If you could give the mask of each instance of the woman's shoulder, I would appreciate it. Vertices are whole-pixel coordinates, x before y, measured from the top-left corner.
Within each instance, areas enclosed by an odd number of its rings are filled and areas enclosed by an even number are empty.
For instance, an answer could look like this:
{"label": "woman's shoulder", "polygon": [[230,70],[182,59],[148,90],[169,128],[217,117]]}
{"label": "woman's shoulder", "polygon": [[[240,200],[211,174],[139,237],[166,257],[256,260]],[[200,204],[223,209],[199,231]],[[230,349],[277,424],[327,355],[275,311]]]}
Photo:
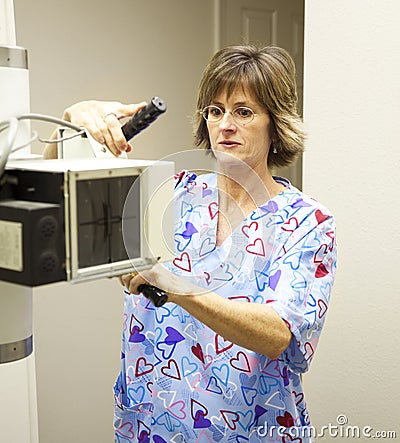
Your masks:
{"label": "woman's shoulder", "polygon": [[298,247],[308,251],[318,247],[322,244],[326,245],[331,253],[335,247],[335,220],[331,211],[323,204],[313,197],[301,191],[284,178],[284,183],[279,179],[278,181],[285,185],[285,190],[280,193],[275,200],[277,209],[274,220],[275,222],[276,235],[279,240],[284,246],[286,253],[292,250],[293,247]]}
{"label": "woman's shoulder", "polygon": [[312,214],[313,213],[321,213],[329,217],[334,217],[330,209],[314,197],[300,190],[289,181],[288,179],[280,177],[274,177],[275,180],[285,186],[284,191],[277,196],[280,208],[289,214],[295,212],[300,212]]}

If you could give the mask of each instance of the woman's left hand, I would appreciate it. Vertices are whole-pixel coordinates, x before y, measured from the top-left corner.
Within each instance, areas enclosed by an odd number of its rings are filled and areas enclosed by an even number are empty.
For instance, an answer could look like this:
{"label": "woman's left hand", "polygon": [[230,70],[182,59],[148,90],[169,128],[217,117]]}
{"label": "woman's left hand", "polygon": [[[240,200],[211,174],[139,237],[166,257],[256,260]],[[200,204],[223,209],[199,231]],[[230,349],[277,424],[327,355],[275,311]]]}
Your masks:
{"label": "woman's left hand", "polygon": [[202,288],[198,287],[169,271],[166,267],[159,263],[158,263],[151,268],[151,269],[143,271],[139,273],[133,273],[124,275],[120,277],[121,282],[132,294],[139,294],[138,287],[142,284],[147,284],[158,287],[168,294],[168,300],[173,302],[178,297],[186,295],[191,295],[200,294],[203,290]]}

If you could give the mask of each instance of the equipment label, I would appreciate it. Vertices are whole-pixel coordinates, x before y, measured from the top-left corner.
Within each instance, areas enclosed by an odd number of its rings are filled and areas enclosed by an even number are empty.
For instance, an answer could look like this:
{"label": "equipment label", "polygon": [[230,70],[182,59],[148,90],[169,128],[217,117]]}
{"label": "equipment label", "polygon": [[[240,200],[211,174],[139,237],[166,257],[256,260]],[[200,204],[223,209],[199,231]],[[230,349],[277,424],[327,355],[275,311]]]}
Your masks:
{"label": "equipment label", "polygon": [[2,268],[20,272],[23,271],[23,261],[22,228],[22,223],[0,220],[0,267]]}

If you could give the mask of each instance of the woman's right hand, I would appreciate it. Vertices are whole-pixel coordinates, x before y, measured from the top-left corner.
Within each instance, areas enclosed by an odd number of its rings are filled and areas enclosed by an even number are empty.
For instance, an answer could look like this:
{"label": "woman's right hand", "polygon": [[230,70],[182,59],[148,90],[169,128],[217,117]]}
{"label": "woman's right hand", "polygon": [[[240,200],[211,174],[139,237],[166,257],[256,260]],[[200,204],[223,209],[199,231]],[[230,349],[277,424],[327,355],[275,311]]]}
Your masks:
{"label": "woman's right hand", "polygon": [[90,100],[79,102],[67,108],[64,112],[63,119],[68,121],[78,126],[86,128],[96,141],[106,145],[115,156],[119,156],[123,152],[130,152],[131,146],[126,140],[122,132],[121,127],[120,119],[132,116],[146,105],[146,101],[136,104],[123,104],[119,102],[111,101],[102,101]]}

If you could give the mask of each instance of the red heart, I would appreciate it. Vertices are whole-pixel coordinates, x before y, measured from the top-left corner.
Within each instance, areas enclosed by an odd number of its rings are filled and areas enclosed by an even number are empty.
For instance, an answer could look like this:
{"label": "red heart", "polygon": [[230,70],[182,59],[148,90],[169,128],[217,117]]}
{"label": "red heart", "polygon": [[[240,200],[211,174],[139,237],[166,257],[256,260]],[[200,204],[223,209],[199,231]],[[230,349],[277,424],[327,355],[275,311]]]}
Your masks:
{"label": "red heart", "polygon": [[284,414],[284,416],[278,416],[277,419],[278,424],[284,427],[285,427],[289,428],[294,426],[294,420],[291,414],[287,411]]}
{"label": "red heart", "polygon": [[319,315],[318,313],[319,318],[322,318],[325,314],[328,308],[327,304],[321,299],[318,300],[319,311]]}
{"label": "red heart", "polygon": [[131,422],[127,422],[123,424],[123,425],[116,429],[116,432],[124,437],[126,437],[130,439],[134,439],[133,425]]}
{"label": "red heart", "polygon": [[196,346],[192,346],[191,349],[193,354],[204,364],[205,360],[204,361],[204,356],[202,348],[199,342],[198,344],[197,342]]}
{"label": "red heart", "polygon": [[[301,393],[297,393],[294,391],[292,391],[292,394],[294,394],[296,401],[296,406],[298,406],[302,401],[303,403],[304,398],[304,394],[300,392]],[[298,400],[296,399],[299,398]]]}
{"label": "red heart", "polygon": [[162,367],[161,370],[162,374],[163,374],[169,377],[177,380],[181,380],[181,377],[179,369],[177,364],[175,360],[171,359],[170,361],[169,359],[168,365]]}
{"label": "red heart", "polygon": [[317,268],[315,273],[315,277],[317,278],[321,278],[329,274],[329,271],[328,271],[323,263],[320,263]]}
{"label": "red heart", "polygon": [[[151,431],[149,427],[142,421],[141,420],[137,420],[138,436],[140,436],[147,433],[148,436],[150,436]],[[137,440],[142,441],[140,438]]]}
{"label": "red heart", "polygon": [[245,225],[242,227],[242,231],[244,235],[248,238],[250,237],[248,230],[249,231],[257,231],[258,227],[258,223],[254,221],[255,222],[250,223],[250,225]]}
{"label": "red heart", "polygon": [[335,243],[335,233],[334,231],[330,231],[325,234],[330,238],[331,238],[332,242],[331,240],[331,246],[330,244],[329,250],[332,251]]}
{"label": "red heart", "polygon": [[[219,354],[220,354],[226,351],[232,347],[233,345],[234,344],[226,340],[222,337],[217,334],[215,336],[215,345],[216,353]],[[228,343],[226,346],[225,343]]]}
{"label": "red heart", "polygon": [[179,258],[178,257],[173,260],[173,264],[178,268],[184,271],[191,272],[191,263],[189,255],[187,252],[183,252]]}
{"label": "red heart", "polygon": [[218,203],[216,202],[211,202],[208,207],[209,212],[211,219],[215,219],[214,218],[218,213]]}
{"label": "red heart", "polygon": [[146,359],[144,357],[140,357],[137,361],[136,364],[135,375],[138,377],[146,374],[154,370],[154,365],[150,363],[147,363]]}
{"label": "red heart", "polygon": [[278,360],[267,360],[267,362],[263,369],[262,368],[262,373],[273,377],[279,377],[280,375],[279,364]]}
{"label": "red heart", "polygon": [[[198,416],[199,411],[204,417],[208,415],[208,410],[206,406],[192,398],[191,401],[191,415],[194,421],[195,420]],[[196,411],[195,409],[196,407]]]}
{"label": "red heart", "polygon": [[263,240],[261,238],[257,238],[253,243],[246,246],[246,251],[252,254],[261,256],[265,256],[265,249]]}
{"label": "red heart", "polygon": [[282,229],[288,232],[293,232],[298,226],[298,222],[296,218],[295,217],[291,217],[289,220],[282,225]]}
{"label": "red heart", "polygon": [[[133,314],[131,314],[130,327],[130,331],[132,335],[134,332],[134,328],[135,328],[140,332],[144,330],[144,326],[142,322],[139,321],[137,317]],[[132,325],[135,323],[140,325],[141,326]]]}
{"label": "red heart", "polygon": [[315,211],[315,216],[318,224],[322,223],[324,221],[329,218],[329,216],[324,214],[323,214],[319,209]]}
{"label": "red heart", "polygon": [[321,244],[314,256],[314,263],[320,263],[323,261],[324,255],[326,255],[328,251],[328,245],[326,244]]}
{"label": "red heart", "polygon": [[239,415],[235,412],[227,410],[220,410],[221,413],[223,418],[231,430],[235,430],[236,428],[236,424],[239,420]]}
{"label": "red heart", "polygon": [[312,343],[306,342],[304,345],[304,352],[305,350],[304,356],[307,362],[313,356],[314,352],[314,350],[311,344]]}
{"label": "red heart", "polygon": [[238,370],[245,372],[250,372],[250,367],[249,362],[245,353],[241,351],[239,351],[236,356],[236,357],[230,359],[230,363],[232,367]]}

